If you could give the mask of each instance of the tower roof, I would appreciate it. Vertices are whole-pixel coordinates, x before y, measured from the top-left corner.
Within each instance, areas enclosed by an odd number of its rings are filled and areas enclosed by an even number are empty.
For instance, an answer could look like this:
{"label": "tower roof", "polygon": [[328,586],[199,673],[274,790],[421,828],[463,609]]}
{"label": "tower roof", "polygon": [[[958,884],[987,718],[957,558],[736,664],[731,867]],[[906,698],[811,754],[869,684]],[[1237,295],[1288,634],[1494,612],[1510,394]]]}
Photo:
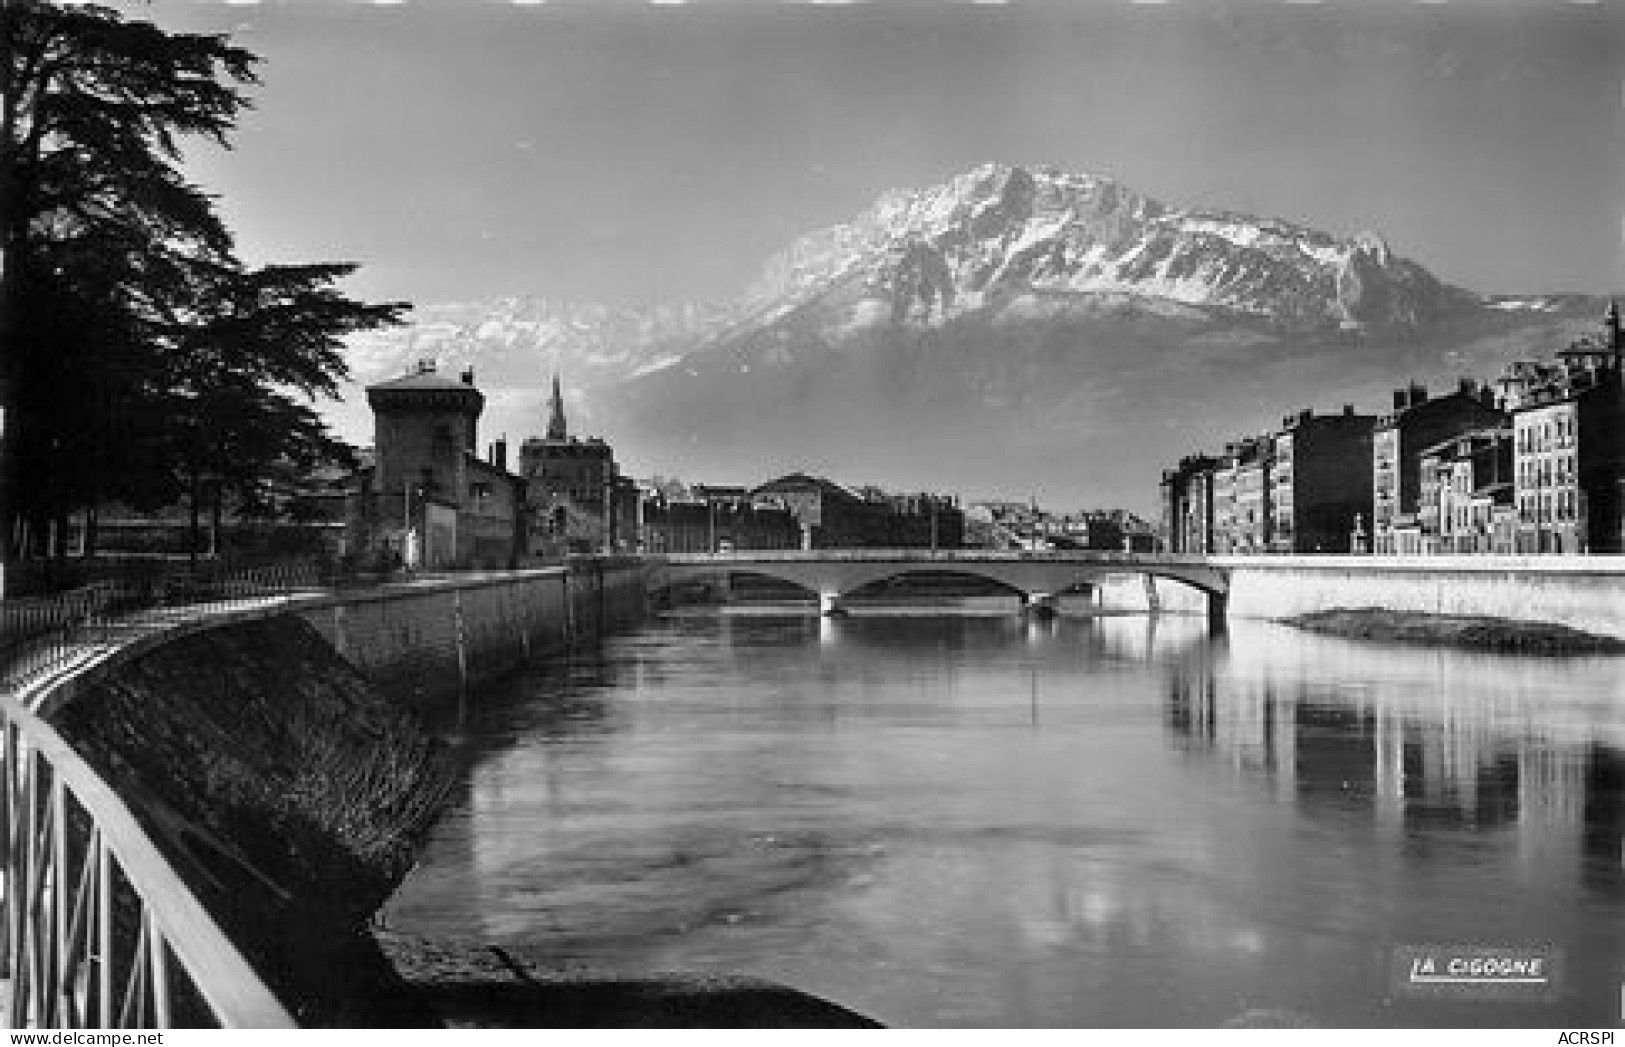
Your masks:
{"label": "tower roof", "polygon": [[465,373],[462,381],[438,374],[432,361],[422,361],[411,374],[367,387],[366,391],[369,403],[374,409],[446,407],[459,408],[478,415],[483,409],[484,397],[472,384],[472,372]]}

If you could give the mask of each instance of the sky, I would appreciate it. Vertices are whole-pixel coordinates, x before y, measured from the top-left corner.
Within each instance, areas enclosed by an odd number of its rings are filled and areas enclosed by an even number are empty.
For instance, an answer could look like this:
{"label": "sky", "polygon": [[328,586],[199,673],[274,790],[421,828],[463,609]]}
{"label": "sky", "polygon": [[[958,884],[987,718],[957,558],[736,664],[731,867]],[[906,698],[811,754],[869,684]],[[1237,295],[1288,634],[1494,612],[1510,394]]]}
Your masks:
{"label": "sky", "polygon": [[157,0],[125,9],[169,28],[227,33],[265,60],[232,150],[191,150],[188,172],[218,195],[247,262],[352,260],[364,267],[349,289],[366,297],[426,303],[512,294],[623,304],[726,300],[740,293],[767,258],[801,233],[853,218],[886,189],[932,185],[981,162],[1043,163],[1114,178],[1162,200],[1279,216],[1344,235],[1370,229],[1447,281],[1488,293],[1625,290],[1625,17],[1620,0],[1254,3],[873,0],[858,4],[619,0],[407,0],[389,5],[344,0]]}

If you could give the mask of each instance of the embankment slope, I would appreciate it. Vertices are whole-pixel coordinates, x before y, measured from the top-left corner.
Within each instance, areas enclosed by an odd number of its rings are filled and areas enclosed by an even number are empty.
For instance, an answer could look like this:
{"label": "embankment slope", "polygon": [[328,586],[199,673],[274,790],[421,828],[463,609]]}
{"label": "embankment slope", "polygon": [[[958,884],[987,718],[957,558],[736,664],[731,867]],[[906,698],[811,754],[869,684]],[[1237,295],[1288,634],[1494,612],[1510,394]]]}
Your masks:
{"label": "embankment slope", "polygon": [[53,717],[56,727],[122,796],[198,897],[302,1025],[423,1026],[437,1024],[417,995],[405,989],[367,932],[368,919],[411,867],[414,845],[435,817],[456,774],[453,759],[416,716],[378,691],[309,625],[291,614],[211,628],[174,639],[126,663],[76,696]]}

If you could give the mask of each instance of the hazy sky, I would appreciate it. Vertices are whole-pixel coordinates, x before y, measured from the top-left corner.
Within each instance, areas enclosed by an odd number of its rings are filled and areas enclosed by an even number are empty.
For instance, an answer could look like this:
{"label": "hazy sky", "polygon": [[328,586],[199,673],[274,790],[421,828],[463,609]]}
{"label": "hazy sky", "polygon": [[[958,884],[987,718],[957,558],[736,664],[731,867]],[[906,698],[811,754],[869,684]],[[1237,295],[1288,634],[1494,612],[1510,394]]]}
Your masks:
{"label": "hazy sky", "polygon": [[160,0],[128,9],[168,27],[225,32],[264,58],[263,81],[230,153],[198,150],[191,171],[220,194],[249,261],[349,259],[365,265],[357,293],[425,302],[512,292],[625,303],[726,298],[740,291],[767,256],[798,233],[851,218],[886,188],[933,184],[984,160],[1045,163],[1111,177],[1172,203],[1197,203],[1292,218],[1342,235],[1372,228],[1446,280],[1491,292],[1625,289],[1622,206],[1625,201],[1625,15],[1617,2],[1282,3],[946,2],[887,0],[851,5],[703,1],[659,6],[623,0],[567,0],[524,6],[491,0],[411,0],[386,6],[340,0],[267,0],[261,4]]}

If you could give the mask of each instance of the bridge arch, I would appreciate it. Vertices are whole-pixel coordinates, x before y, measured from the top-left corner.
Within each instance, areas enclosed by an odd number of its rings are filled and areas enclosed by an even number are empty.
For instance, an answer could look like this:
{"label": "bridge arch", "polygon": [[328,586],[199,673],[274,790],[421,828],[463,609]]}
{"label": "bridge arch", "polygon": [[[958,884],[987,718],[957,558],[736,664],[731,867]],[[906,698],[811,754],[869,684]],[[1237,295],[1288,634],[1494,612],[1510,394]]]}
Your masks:
{"label": "bridge arch", "polygon": [[652,573],[649,585],[650,594],[672,589],[687,583],[704,583],[722,581],[740,576],[762,578],[787,584],[806,593],[809,597],[817,597],[820,593],[808,581],[790,572],[776,571],[770,567],[759,565],[718,564],[713,566],[684,565],[680,568],[659,569]]}
{"label": "bridge arch", "polygon": [[984,572],[962,565],[905,564],[898,567],[894,572],[867,583],[849,587],[840,594],[844,597],[881,592],[885,586],[911,579],[920,580],[954,580],[980,582],[1004,595],[1024,598],[1030,595],[1027,590],[1005,578],[992,576]]}

